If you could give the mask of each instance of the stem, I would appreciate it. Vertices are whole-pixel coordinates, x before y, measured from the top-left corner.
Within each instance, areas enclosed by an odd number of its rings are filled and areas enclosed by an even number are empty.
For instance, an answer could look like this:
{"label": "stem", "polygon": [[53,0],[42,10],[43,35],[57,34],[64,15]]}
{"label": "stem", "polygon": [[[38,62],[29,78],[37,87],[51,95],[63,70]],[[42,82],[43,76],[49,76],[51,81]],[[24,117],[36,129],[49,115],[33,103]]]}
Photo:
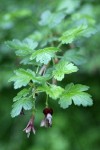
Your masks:
{"label": "stem", "polygon": [[34,111],[36,109],[35,104],[36,99],[34,99]]}
{"label": "stem", "polygon": [[32,110],[34,114],[36,112],[36,108],[35,104],[36,100],[35,94],[36,90],[34,87],[32,90],[33,102],[34,103],[33,110]]}
{"label": "stem", "polygon": [[58,48],[60,48],[62,44],[61,42],[60,42],[57,47]]}
{"label": "stem", "polygon": [[[57,64],[59,61],[59,59],[58,58],[54,58],[53,63],[53,65]],[[56,86],[57,82],[57,81],[53,76],[52,80],[52,84],[55,84]]]}
{"label": "stem", "polygon": [[47,66],[48,65],[43,65],[39,72],[39,75],[43,75],[45,73]]}
{"label": "stem", "polygon": [[[52,32],[51,31],[50,38],[54,37],[53,36]],[[54,46],[54,44],[52,40],[51,42],[51,46]]]}
{"label": "stem", "polygon": [[59,61],[60,60],[56,57],[54,60],[54,64],[57,64]]}
{"label": "stem", "polygon": [[58,58],[62,58],[64,56],[55,56]]}
{"label": "stem", "polygon": [[57,80],[54,78],[52,78],[52,84],[58,85],[57,84]]}
{"label": "stem", "polygon": [[37,74],[39,70],[39,65],[36,70],[36,74]]}
{"label": "stem", "polygon": [[47,109],[48,107],[48,94],[46,98],[46,103],[45,104]]}
{"label": "stem", "polygon": [[31,87],[34,87],[34,84],[30,82],[29,83],[28,85]]}
{"label": "stem", "polygon": [[36,108],[35,103],[36,99],[34,99],[33,102],[34,105],[32,109],[32,114],[33,116],[36,112]]}
{"label": "stem", "polygon": [[71,49],[75,48],[75,45],[72,43],[70,44],[69,45]]}

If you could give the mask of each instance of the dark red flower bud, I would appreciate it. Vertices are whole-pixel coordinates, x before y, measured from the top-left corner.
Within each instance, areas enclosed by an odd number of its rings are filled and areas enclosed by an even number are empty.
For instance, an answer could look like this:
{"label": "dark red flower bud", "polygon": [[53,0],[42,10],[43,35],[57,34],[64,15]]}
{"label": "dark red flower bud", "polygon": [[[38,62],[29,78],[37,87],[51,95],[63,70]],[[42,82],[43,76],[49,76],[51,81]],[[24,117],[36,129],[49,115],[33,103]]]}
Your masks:
{"label": "dark red flower bud", "polygon": [[46,115],[49,114],[53,115],[53,109],[51,108],[45,108],[43,111],[44,115],[48,116]]}
{"label": "dark red flower bud", "polygon": [[52,119],[53,109],[51,108],[45,108],[43,111],[43,112],[45,116],[45,117],[41,122],[40,126],[43,127],[52,127]]}

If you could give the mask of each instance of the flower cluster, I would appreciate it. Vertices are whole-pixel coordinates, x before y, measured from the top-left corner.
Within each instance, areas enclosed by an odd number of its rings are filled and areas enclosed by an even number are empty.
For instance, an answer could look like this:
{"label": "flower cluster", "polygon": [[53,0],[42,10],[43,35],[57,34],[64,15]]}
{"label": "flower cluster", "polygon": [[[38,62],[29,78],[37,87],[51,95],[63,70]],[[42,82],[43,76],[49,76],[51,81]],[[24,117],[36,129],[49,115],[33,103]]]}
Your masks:
{"label": "flower cluster", "polygon": [[[43,111],[45,117],[44,118],[41,122],[40,127],[52,127],[52,121],[53,109],[51,108],[45,108]],[[25,131],[27,134],[28,139],[29,138],[31,131],[35,134],[34,121],[34,117],[35,119],[34,114],[29,121],[26,127],[23,131]]]}

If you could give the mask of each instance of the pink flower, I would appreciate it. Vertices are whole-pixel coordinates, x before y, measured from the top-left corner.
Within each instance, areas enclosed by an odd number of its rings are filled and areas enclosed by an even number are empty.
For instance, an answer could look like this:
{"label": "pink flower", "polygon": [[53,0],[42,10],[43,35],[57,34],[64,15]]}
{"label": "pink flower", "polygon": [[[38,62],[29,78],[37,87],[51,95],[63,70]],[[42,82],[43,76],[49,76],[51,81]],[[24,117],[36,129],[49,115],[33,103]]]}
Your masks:
{"label": "pink flower", "polygon": [[40,126],[43,127],[52,127],[52,118],[53,110],[50,108],[45,108],[43,111],[43,112],[45,116],[45,117],[41,122]]}
{"label": "pink flower", "polygon": [[34,116],[32,116],[28,123],[26,127],[23,131],[25,131],[27,134],[28,139],[29,138],[31,130],[35,135],[34,121]]}

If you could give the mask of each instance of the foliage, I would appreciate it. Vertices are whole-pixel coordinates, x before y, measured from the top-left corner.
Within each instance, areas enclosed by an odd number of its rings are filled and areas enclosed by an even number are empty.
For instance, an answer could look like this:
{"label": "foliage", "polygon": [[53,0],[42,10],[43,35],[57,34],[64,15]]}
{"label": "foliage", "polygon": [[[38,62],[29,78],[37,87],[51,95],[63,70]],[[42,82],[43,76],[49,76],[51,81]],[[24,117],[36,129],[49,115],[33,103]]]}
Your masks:
{"label": "foliage", "polygon": [[[68,59],[67,52],[60,61],[58,58],[57,53],[58,51],[59,53],[59,47],[61,47],[61,43],[67,43],[65,44],[71,43],[74,39],[75,37],[79,37],[85,28],[82,26],[75,29],[70,29],[62,35],[60,39],[61,41],[60,46],[58,45],[58,47],[46,47],[47,48],[37,50],[33,50],[37,45],[36,42],[32,42],[32,40],[28,39],[21,42],[22,41],[15,40],[6,42],[6,43],[8,46],[17,50],[16,54],[20,56],[24,56],[30,55],[30,61],[34,59],[36,59],[36,63],[37,62],[41,63],[38,65],[37,63],[36,68],[36,69],[37,70],[33,71],[29,69],[25,70],[26,69],[21,68],[15,71],[15,75],[8,81],[13,81],[14,83],[14,87],[15,89],[20,88],[24,86],[28,86],[28,85],[32,86],[36,91],[38,94],[38,87],[40,83],[41,85],[41,92],[46,92],[46,94],[50,96],[53,99],[61,98],[60,99],[59,103],[62,108],[66,108],[70,105],[72,104],[72,100],[76,105],[91,106],[92,104],[92,100],[90,95],[81,91],[88,90],[86,89],[83,90],[84,86],[78,85],[74,86],[73,84],[68,85],[68,87],[65,87],[65,91],[63,94],[62,91],[62,87],[54,85],[53,86],[53,82],[50,87],[43,84],[47,84],[50,79],[51,78],[55,78],[53,79],[61,82],[64,77],[65,74],[70,74],[74,72],[77,72],[78,70],[77,66],[73,66],[75,65],[69,61],[64,60],[64,56],[67,56]],[[13,117],[19,114],[20,114],[21,109],[23,108],[26,110],[32,108],[32,103],[28,104],[28,100],[27,102],[25,98],[24,99],[20,98],[18,102],[13,105],[12,115]],[[47,80],[44,81],[45,77],[44,74],[46,73],[46,69],[49,68],[50,65],[51,70],[52,70],[50,74],[48,73],[50,78],[46,78]],[[73,62],[76,60],[71,57],[71,61]],[[38,69],[40,66],[41,68],[40,73]],[[74,52],[77,57],[77,52],[76,54],[74,50]],[[29,43],[32,44],[29,47]],[[51,63],[52,61],[53,65],[49,63]],[[66,35],[68,35],[68,39],[67,37]],[[46,104],[48,106],[47,101]],[[19,108],[18,110],[18,106],[20,106]],[[33,61],[33,64],[35,65]],[[44,64],[44,66],[41,65]],[[35,105],[33,108],[34,109]],[[51,73],[51,77],[50,76]],[[40,78],[39,76],[40,74]],[[31,81],[31,85],[30,84]]]}
{"label": "foliage", "polygon": [[[1,100],[0,111],[1,117],[0,124],[1,128],[0,143],[0,149],[3,150],[7,149],[10,150],[17,149],[15,150],[24,149],[31,150],[46,149],[49,147],[55,150],[63,149],[76,150],[80,149],[91,150],[99,150],[99,141],[100,137],[99,132],[99,118],[100,114],[99,107],[99,101],[100,97],[99,90],[99,84],[100,56],[99,47],[100,49],[100,41],[99,43],[100,32],[99,28],[100,24],[99,20],[100,12],[99,0],[89,0],[85,1],[81,0],[63,0],[47,1],[45,0],[42,2],[34,0],[26,1],[19,1],[8,0],[10,1],[1,0],[0,12],[0,36],[1,40],[0,45],[0,92]],[[49,106],[53,107],[54,111],[54,118],[53,122],[54,124],[52,128],[46,132],[45,132],[37,127],[42,117],[41,113],[47,99],[46,97],[48,97]],[[26,141],[25,137],[22,132],[18,132],[21,128],[21,131],[35,108],[37,111],[35,121],[38,131],[35,137],[31,136],[30,140]],[[93,105],[92,104],[91,94],[93,96],[94,102],[93,107],[81,108],[83,107],[77,107],[73,105],[66,110],[60,109],[58,103],[60,104],[61,108],[67,108],[71,104],[87,106]],[[18,116],[22,108],[26,109],[25,116],[12,120],[9,115],[11,110],[11,112],[12,117]],[[13,81],[15,90],[11,87],[12,83],[7,81],[11,78],[10,81]],[[89,95],[87,92],[89,85],[90,86]],[[13,99],[12,112],[11,109],[12,99]],[[48,136],[50,140],[45,140]],[[44,65],[44,71],[41,70]],[[56,83],[55,79],[57,79],[57,85]]]}
{"label": "foliage", "polygon": [[80,35],[84,34],[85,29],[86,31],[87,26],[82,25],[76,28],[73,28],[63,33],[63,35],[59,38],[59,42],[60,41],[64,44],[72,43],[78,36],[79,39]]}
{"label": "foliage", "polygon": [[59,86],[51,84],[52,85],[47,86],[49,85],[44,85],[38,88],[39,91],[47,92],[45,93],[48,95],[53,99],[58,99],[61,95],[64,90],[64,89]]}
{"label": "foliage", "polygon": [[39,60],[39,62],[44,64],[48,64],[52,57],[53,58],[55,56],[55,52],[59,50],[58,48],[54,47],[47,47],[49,48],[39,49],[39,50],[34,52],[30,58],[32,60],[36,58],[37,63]]}
{"label": "foliage", "polygon": [[62,108],[68,108],[70,104],[71,106],[72,102],[73,99],[74,104],[80,106],[80,105],[87,106],[91,106],[92,104],[91,94],[90,96],[88,93],[84,92],[84,91],[88,90],[88,87],[83,85],[78,84],[74,85],[72,82],[71,84],[69,84],[65,87],[65,91],[64,92],[61,96],[59,103],[60,104]]}
{"label": "foliage", "polygon": [[53,74],[54,78],[58,80],[59,81],[60,81],[64,78],[64,74],[69,74],[75,72],[79,71],[77,70],[79,69],[75,66],[74,65],[74,64],[68,62],[63,60],[64,61],[60,61],[57,65],[55,65],[53,72]]}
{"label": "foliage", "polygon": [[28,96],[30,97],[22,97],[18,99],[20,100],[16,100],[18,101],[14,103],[12,107],[13,107],[11,114],[12,117],[18,116],[20,113],[23,107],[24,110],[28,110],[32,109],[33,103],[33,101],[32,96]]}

